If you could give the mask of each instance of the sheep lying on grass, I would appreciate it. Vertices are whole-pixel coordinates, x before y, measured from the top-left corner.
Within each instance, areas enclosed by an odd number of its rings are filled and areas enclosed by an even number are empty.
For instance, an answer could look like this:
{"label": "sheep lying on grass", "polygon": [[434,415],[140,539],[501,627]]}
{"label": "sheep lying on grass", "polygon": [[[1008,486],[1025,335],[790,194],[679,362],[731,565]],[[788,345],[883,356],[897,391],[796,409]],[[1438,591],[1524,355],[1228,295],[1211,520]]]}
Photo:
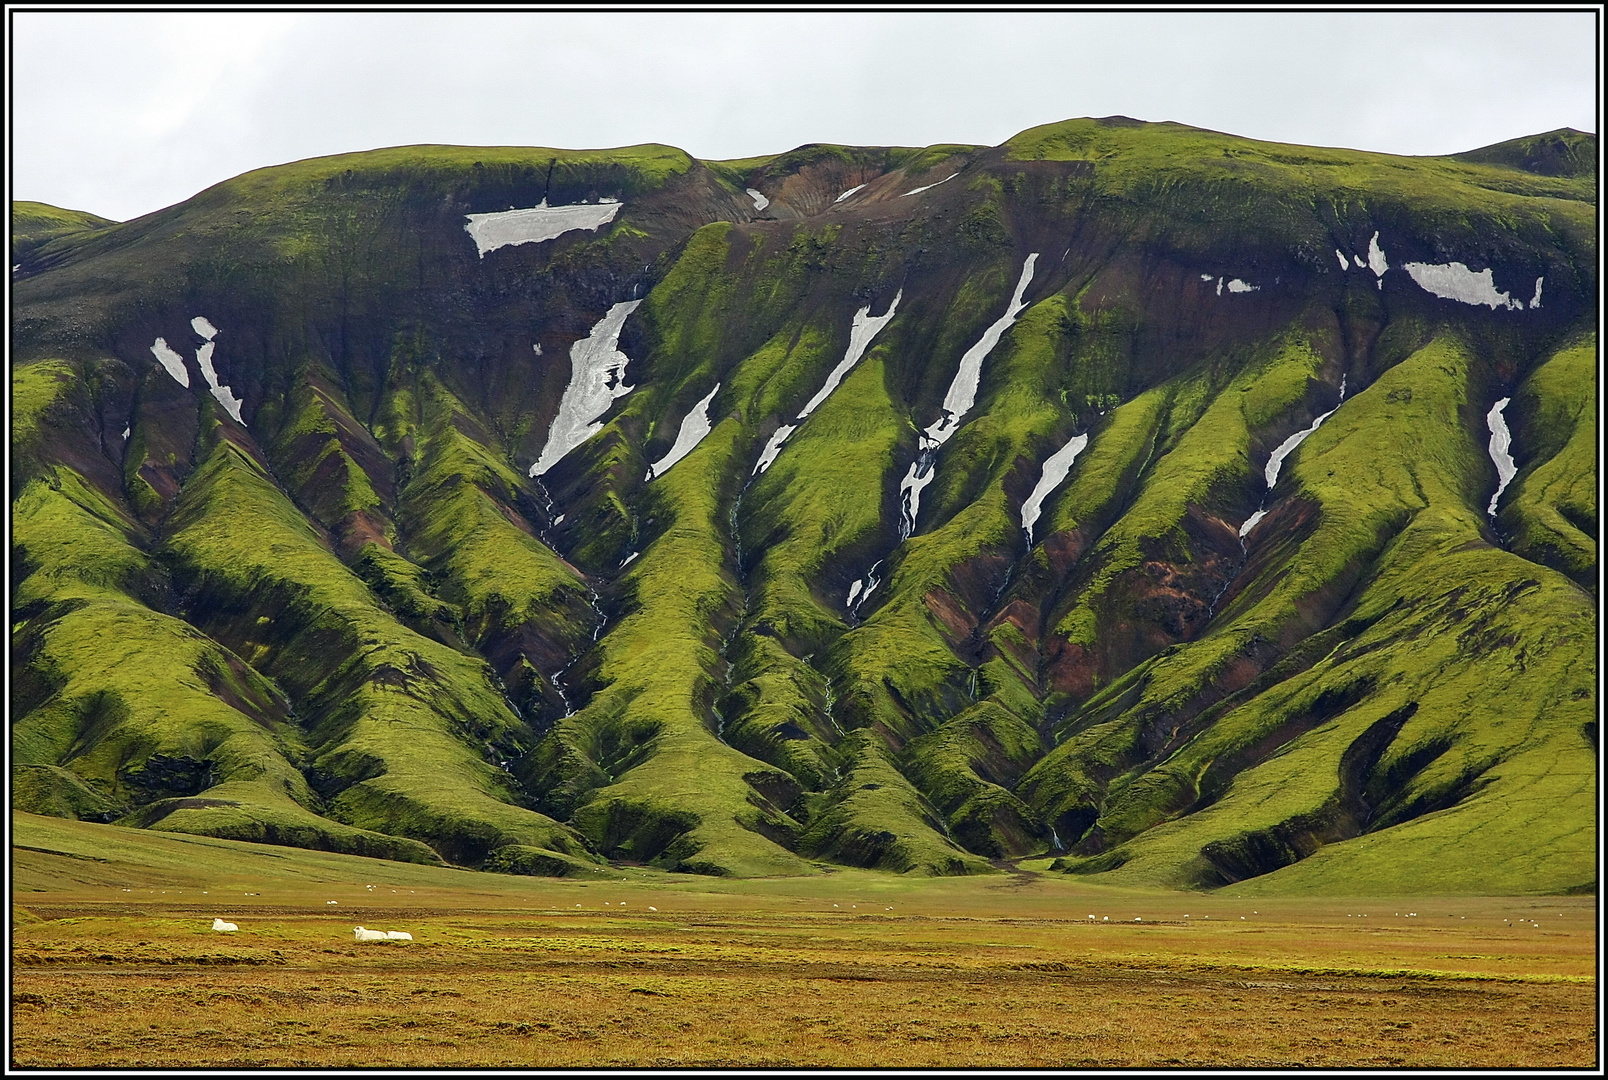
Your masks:
{"label": "sheep lying on grass", "polygon": [[369,930],[361,926],[354,927],[354,933],[357,941],[414,940],[409,932]]}
{"label": "sheep lying on grass", "polygon": [[213,931],[224,932],[234,932],[238,930],[238,926],[233,923],[227,922],[215,917],[212,927]]}

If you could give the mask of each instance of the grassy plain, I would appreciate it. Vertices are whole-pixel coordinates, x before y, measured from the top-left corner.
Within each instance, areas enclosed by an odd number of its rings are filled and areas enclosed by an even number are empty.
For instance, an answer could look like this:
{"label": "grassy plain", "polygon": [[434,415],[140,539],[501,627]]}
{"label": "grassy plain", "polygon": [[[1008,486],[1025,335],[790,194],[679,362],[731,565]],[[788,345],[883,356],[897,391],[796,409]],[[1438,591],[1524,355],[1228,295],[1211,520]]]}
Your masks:
{"label": "grassy plain", "polygon": [[[1288,899],[1109,888],[1020,865],[1013,874],[941,879],[845,870],[803,878],[721,879],[604,866],[588,880],[504,876],[13,814],[12,1062],[16,1067],[309,1066],[1274,1066],[1591,1067],[1596,1061],[1594,897]],[[353,925],[411,931],[413,943],[356,944]],[[235,935],[210,931],[214,915],[238,923]]]}

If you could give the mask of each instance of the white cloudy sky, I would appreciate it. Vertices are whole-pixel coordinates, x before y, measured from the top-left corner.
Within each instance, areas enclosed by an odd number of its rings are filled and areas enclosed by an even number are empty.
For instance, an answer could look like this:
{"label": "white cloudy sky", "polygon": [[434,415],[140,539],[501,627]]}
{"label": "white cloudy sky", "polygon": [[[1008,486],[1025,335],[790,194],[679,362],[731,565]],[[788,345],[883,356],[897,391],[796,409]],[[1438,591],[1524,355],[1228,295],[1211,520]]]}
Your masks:
{"label": "white cloudy sky", "polygon": [[159,209],[242,171],[306,157],[408,143],[602,147],[664,141],[704,158],[753,156],[818,141],[871,145],[997,144],[1023,128],[1070,117],[1122,114],[1148,120],[1172,120],[1263,139],[1413,154],[1448,153],[1564,126],[1596,131],[1596,13],[1237,12],[785,13],[730,14],[504,11],[482,14],[283,12],[170,13],[13,11],[13,195],[123,219]]}

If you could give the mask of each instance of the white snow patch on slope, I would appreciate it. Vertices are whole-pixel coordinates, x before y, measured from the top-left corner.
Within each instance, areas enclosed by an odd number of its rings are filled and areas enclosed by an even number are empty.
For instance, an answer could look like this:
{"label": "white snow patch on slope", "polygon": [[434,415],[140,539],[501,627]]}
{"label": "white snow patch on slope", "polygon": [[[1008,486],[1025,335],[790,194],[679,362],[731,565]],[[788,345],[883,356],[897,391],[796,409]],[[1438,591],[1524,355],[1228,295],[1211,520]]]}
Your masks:
{"label": "white snow patch on slope", "polygon": [[1535,283],[1534,294],[1529,304],[1529,308],[1533,309],[1541,307],[1541,299],[1544,277],[1538,277]]}
{"label": "white snow patch on slope", "polygon": [[206,341],[197,349],[196,358],[210,391],[214,397],[237,423],[243,423],[241,411],[243,400],[235,396],[229,386],[221,385],[212,359],[216,345],[214,339],[219,332],[204,316],[197,316],[191,320],[192,329]]}
{"label": "white snow patch on slope", "polygon": [[759,211],[764,210],[770,201],[764,194],[753,188],[747,188],[746,193],[754,200],[754,210]]}
{"label": "white snow patch on slope", "polygon": [[834,204],[842,202],[866,186],[866,184],[861,184],[842,193],[834,200]]}
{"label": "white snow patch on slope", "polygon": [[1357,268],[1366,268],[1367,264],[1360,255],[1354,255],[1355,264]]}
{"label": "white snow patch on slope", "polygon": [[754,474],[758,474],[767,470],[774,461],[786,439],[797,429],[798,425],[782,425],[776,430],[768,441],[755,467]]}
{"label": "white snow patch on slope", "polygon": [[1022,507],[1022,525],[1028,536],[1029,544],[1033,542],[1034,527],[1040,515],[1043,501],[1065,480],[1077,456],[1088,444],[1088,434],[1082,434],[1073,437],[1068,443],[1045,461],[1040,480]]}
{"label": "white snow patch on slope", "polygon": [[668,471],[672,466],[691,452],[713,428],[707,411],[721,384],[717,382],[712,390],[686,414],[682,421],[676,440],[668,452],[657,461],[651,464],[646,480],[650,481]]}
{"label": "white snow patch on slope", "polygon": [[851,617],[857,615],[858,608],[866,602],[881,582],[878,574],[883,564],[883,559],[879,561],[871,567],[863,578],[855,582],[851,588],[846,606],[847,610]]}
{"label": "white snow patch on slope", "polygon": [[1260,287],[1252,285],[1242,280],[1236,278],[1231,280],[1227,284],[1228,290],[1232,293],[1245,293],[1259,291]]}
{"label": "white snow patch on slope", "polygon": [[946,393],[942,415],[919,436],[918,456],[901,482],[901,540],[913,534],[922,491],[935,477],[935,453],[954,434],[964,416],[974,406],[984,361],[1006,331],[1017,319],[1026,306],[1023,296],[1034,275],[1038,253],[1031,253],[1026,259],[1016,287],[1003,315],[986,329],[981,338],[963,354],[958,369]]}
{"label": "white snow patch on slope", "polygon": [[1335,252],[1339,260],[1342,271],[1344,271],[1350,268],[1350,264],[1345,255],[1339,249],[1335,249]]}
{"label": "white snow patch on slope", "polygon": [[538,206],[491,213],[466,215],[469,223],[464,227],[474,240],[480,257],[497,248],[545,241],[574,230],[594,230],[613,220],[623,203],[607,198],[596,205],[580,204],[550,208],[544,199]]}
{"label": "white snow patch on slope", "polygon": [[1203,282],[1209,282],[1213,280],[1213,275],[1209,274],[1201,274],[1200,277]]}
{"label": "white snow patch on slope", "polygon": [[1498,500],[1516,474],[1516,465],[1510,453],[1511,443],[1511,434],[1502,412],[1510,402],[1510,398],[1505,397],[1494,403],[1486,418],[1491,435],[1488,451],[1498,472],[1499,484],[1488,505],[1488,514],[1495,517]]}
{"label": "white snow patch on slope", "polygon": [[1523,310],[1524,303],[1495,288],[1492,268],[1476,273],[1460,262],[1445,264],[1408,263],[1402,267],[1419,286],[1438,297],[1455,300],[1472,305],[1484,305],[1493,309]]}
{"label": "white snow patch on slope", "polygon": [[908,538],[914,531],[922,493],[935,477],[936,473],[934,451],[922,450],[911,464],[900,486],[900,511],[901,517],[900,532],[901,540]]}
{"label": "white snow patch on slope", "polygon": [[[1339,404],[1344,402],[1346,393],[1346,381],[1343,377],[1340,392],[1340,401],[1335,408],[1317,417],[1308,428],[1292,434],[1273,451],[1264,470],[1264,475],[1267,491],[1271,492],[1276,484],[1283,463],[1294,450],[1321,426],[1339,408]],[[1265,507],[1259,509],[1241,525],[1238,535],[1242,540],[1267,513]]]}
{"label": "white snow patch on slope", "polygon": [[863,307],[853,316],[849,344],[844,357],[828,376],[824,384],[797,415],[794,422],[778,428],[767,444],[754,470],[754,475],[765,472],[773,462],[786,438],[836,389],[848,372],[860,359],[878,332],[892,320],[902,295],[901,287],[883,316],[870,317],[870,305]]}
{"label": "white snow patch on slope", "polygon": [[1385,254],[1379,244],[1379,234],[1377,230],[1370,240],[1368,255],[1368,265],[1378,278],[1382,278],[1389,267]]}
{"label": "white snow patch on slope", "polygon": [[164,338],[158,336],[151,348],[152,353],[170,375],[183,386],[188,388],[190,384],[189,375],[181,356],[168,346]]}
{"label": "white snow patch on slope", "polygon": [[1218,277],[1216,284],[1216,294],[1221,297],[1224,281],[1223,277]]}
{"label": "white snow patch on slope", "polygon": [[1264,470],[1264,476],[1267,488],[1271,490],[1276,484],[1282,468],[1282,464],[1295,449],[1320,427],[1323,422],[1337,410],[1331,410],[1316,418],[1309,427],[1291,435],[1273,451]]}
{"label": "white snow patch on slope", "polygon": [[943,180],[938,181],[933,184],[921,186],[904,193],[898,197],[905,197],[925,191],[940,185],[944,183],[958,175],[958,171],[944,178]]}
{"label": "white snow patch on slope", "polygon": [[218,378],[212,360],[216,342],[209,340],[197,349],[196,357],[208,386],[214,388],[218,386]]}
{"label": "white snow patch on slope", "polygon": [[630,359],[616,347],[626,317],[642,303],[641,299],[614,304],[586,337],[571,345],[572,377],[562,396],[558,413],[551,424],[548,439],[536,463],[531,466],[529,476],[541,476],[566,455],[602,428],[597,420],[609,407],[613,400],[635,389],[624,384],[624,370]]}
{"label": "white snow patch on slope", "polygon": [[847,373],[860,359],[876,335],[893,317],[903,293],[900,289],[883,316],[871,317],[869,305],[861,308],[856,314],[851,325],[850,343],[843,359],[829,375],[824,385],[809,401],[798,415],[800,420],[808,417],[836,388]]}
{"label": "white snow patch on slope", "polygon": [[940,446],[952,435],[960,420],[974,405],[984,360],[997,345],[1003,334],[1017,319],[1026,306],[1023,297],[1034,276],[1037,253],[1031,253],[1025,259],[1019,279],[1004,314],[986,329],[983,335],[963,356],[943,402],[944,415],[924,432],[924,438]]}
{"label": "white snow patch on slope", "polygon": [[241,412],[244,400],[234,396],[229,386],[218,386],[210,388],[212,394],[237,423],[244,423]]}

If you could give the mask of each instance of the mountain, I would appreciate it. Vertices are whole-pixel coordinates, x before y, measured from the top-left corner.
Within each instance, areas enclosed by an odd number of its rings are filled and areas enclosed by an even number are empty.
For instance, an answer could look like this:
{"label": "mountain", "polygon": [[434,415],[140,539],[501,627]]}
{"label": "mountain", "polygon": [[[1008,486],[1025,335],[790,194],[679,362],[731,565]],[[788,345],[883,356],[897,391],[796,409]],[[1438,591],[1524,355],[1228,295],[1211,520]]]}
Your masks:
{"label": "mountain", "polygon": [[1413,158],[1258,142],[1184,126],[1108,117],[1035,127],[996,147],[804,147],[773,157],[706,163],[664,145],[602,151],[414,146],[305,161],[246,174],[138,220],[41,230],[57,211],[14,204],[12,349],[13,806],[36,813],[512,873],[583,874],[604,859],[709,874],[813,874],[836,864],[935,874],[993,873],[1026,856],[1109,883],[1294,892],[1555,892],[1596,888],[1596,138],[1567,130],[1452,157]]}

